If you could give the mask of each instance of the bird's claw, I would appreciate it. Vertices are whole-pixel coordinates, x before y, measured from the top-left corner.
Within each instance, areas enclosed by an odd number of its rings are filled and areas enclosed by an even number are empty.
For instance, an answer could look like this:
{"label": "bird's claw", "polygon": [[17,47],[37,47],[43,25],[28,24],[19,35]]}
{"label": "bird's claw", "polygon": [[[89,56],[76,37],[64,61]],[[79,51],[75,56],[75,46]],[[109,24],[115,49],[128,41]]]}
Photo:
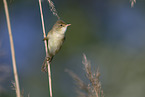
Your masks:
{"label": "bird's claw", "polygon": [[50,61],[50,57],[48,57],[47,56],[46,61]]}
{"label": "bird's claw", "polygon": [[48,40],[48,38],[46,37],[44,37],[43,41]]}

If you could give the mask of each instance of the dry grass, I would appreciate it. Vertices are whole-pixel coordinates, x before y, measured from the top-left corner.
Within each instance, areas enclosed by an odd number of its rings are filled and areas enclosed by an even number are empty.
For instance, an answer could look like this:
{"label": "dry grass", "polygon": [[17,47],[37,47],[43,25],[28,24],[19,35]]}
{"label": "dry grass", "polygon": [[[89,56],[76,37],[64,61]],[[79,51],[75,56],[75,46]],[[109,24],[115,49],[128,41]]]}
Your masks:
{"label": "dry grass", "polygon": [[10,42],[11,51],[12,61],[13,65],[12,63],[13,67],[13,71],[15,80],[15,85],[16,93],[17,97],[20,97],[21,96],[20,91],[19,81],[18,76],[16,64],[15,53],[14,45],[13,41],[13,37],[12,34],[10,21],[8,8],[7,3],[7,1],[5,0],[3,0],[4,4],[4,6],[6,17],[8,29]]}
{"label": "dry grass", "polygon": [[[47,65],[48,66],[44,66],[47,67],[48,75],[48,81],[49,87],[50,97],[52,97],[52,88],[51,75],[51,70],[49,61],[46,61]],[[44,24],[43,13],[42,9],[41,0],[39,0],[39,6],[40,10],[41,18],[42,25],[44,38],[46,37],[45,28]],[[46,54],[46,58],[48,58],[48,50],[47,41],[44,41]],[[44,64],[45,64],[45,63],[44,62]]]}
{"label": "dry grass", "polygon": [[86,55],[83,55],[83,59],[84,58],[82,63],[84,64],[85,68],[86,76],[90,83],[87,84],[82,81],[81,78],[78,77],[77,74],[76,74],[71,71],[67,69],[66,71],[71,75],[76,82],[76,86],[78,87],[76,91],[78,95],[78,97],[104,97],[103,90],[102,91],[100,80],[99,81],[100,73],[98,69],[97,70],[94,74],[91,70],[91,65],[89,61],[87,60]]}
{"label": "dry grass", "polygon": [[54,15],[58,18],[56,19],[60,19],[60,17],[59,17],[56,9],[55,8],[54,3],[50,0],[48,0],[50,9],[52,11],[53,15]]}
{"label": "dry grass", "polygon": [[130,0],[131,3],[131,7],[134,7],[134,5],[136,2],[136,0]]}

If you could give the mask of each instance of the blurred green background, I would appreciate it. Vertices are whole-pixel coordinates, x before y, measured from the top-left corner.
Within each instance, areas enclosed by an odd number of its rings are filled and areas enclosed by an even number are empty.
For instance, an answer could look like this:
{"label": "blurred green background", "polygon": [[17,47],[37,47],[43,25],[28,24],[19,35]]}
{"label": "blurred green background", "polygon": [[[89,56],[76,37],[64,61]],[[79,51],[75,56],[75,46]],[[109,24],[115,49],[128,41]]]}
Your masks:
{"label": "blurred green background", "polygon": [[[104,91],[105,97],[144,97],[145,93],[145,25],[145,1],[141,0],[138,0],[133,9],[132,7],[131,9],[129,0],[53,0],[54,3],[59,15],[66,23],[70,23],[72,24],[68,29],[66,33],[66,39],[61,50],[54,58],[51,65],[53,84],[53,93],[54,97],[76,97],[77,95],[75,91],[75,85],[73,80],[65,70],[67,68],[73,71],[85,81],[87,82],[87,79],[85,77],[84,67],[82,63],[82,56],[84,52],[91,62],[94,71],[99,67],[101,74],[101,79],[102,87]],[[41,66],[43,62],[45,57],[45,53],[41,23],[40,15],[39,10],[38,0],[7,0],[8,4],[15,49],[17,65],[21,90],[24,90],[24,97],[27,97],[28,93],[32,97],[47,97],[49,96],[47,80],[47,74],[41,72]],[[9,39],[5,15],[4,8],[2,0],[0,0],[0,97],[15,97],[15,91],[10,87],[12,86],[11,81],[14,81],[12,66]],[[56,21],[57,19],[52,13],[49,8],[49,3],[45,0],[42,1],[45,22],[46,32],[48,32]]]}

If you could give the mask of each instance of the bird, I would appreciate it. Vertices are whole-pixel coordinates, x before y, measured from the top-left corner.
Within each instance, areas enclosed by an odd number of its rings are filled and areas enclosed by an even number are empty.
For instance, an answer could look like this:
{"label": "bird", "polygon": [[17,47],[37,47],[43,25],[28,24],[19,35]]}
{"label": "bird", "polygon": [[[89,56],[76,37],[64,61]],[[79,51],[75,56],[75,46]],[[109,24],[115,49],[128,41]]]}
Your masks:
{"label": "bird", "polygon": [[65,33],[67,29],[67,27],[71,25],[72,24],[67,24],[63,21],[61,20],[57,20],[53,27],[52,28],[48,33],[46,39],[47,39],[48,47],[49,62],[51,62],[56,53],[58,53],[58,52],[62,46],[63,43],[65,39]]}
{"label": "bird", "polygon": [[65,33],[67,29],[67,27],[71,25],[72,24],[68,24],[66,23],[62,20],[57,20],[55,24],[53,25],[52,29],[48,32],[47,36],[43,39],[45,41],[46,39],[48,46],[48,55],[47,59],[46,57],[47,61],[51,62],[54,56],[58,53],[61,48],[63,43],[64,43],[65,37]]}

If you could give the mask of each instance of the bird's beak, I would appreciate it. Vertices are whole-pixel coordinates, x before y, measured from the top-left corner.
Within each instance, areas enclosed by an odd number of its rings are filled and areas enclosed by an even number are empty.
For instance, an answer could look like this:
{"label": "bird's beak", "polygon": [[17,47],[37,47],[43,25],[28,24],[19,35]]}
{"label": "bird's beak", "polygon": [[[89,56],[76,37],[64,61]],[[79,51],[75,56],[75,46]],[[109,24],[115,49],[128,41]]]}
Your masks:
{"label": "bird's beak", "polygon": [[70,26],[72,24],[67,24],[67,26]]}

